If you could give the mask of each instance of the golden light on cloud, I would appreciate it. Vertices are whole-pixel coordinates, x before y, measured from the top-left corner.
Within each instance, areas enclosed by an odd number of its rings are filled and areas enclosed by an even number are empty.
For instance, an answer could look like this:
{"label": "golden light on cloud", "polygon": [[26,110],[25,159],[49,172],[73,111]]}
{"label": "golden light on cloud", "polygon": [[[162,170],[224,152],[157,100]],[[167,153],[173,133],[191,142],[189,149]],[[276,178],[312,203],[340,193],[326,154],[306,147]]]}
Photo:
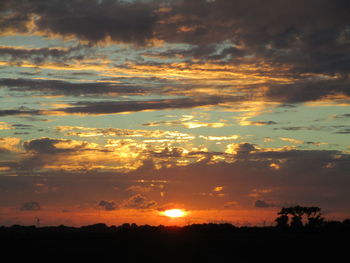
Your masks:
{"label": "golden light on cloud", "polygon": [[183,211],[185,210],[179,209],[169,209],[171,210],[166,210],[162,212],[161,213],[161,214],[171,218],[177,218],[186,216],[187,212]]}

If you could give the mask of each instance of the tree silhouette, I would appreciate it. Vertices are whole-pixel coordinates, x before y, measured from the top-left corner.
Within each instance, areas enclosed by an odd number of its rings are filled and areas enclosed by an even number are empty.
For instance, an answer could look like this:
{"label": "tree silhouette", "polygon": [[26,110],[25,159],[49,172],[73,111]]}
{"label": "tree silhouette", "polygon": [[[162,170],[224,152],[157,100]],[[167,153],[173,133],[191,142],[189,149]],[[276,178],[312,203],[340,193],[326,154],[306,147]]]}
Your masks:
{"label": "tree silhouette", "polygon": [[291,227],[294,228],[299,228],[303,227],[303,225],[302,218],[304,214],[306,209],[307,209],[306,207],[296,206],[290,208],[290,214],[292,214]]}
{"label": "tree silhouette", "polygon": [[[324,220],[324,219],[321,215],[321,208],[317,207],[304,207],[297,205],[298,206],[286,207],[288,208],[283,207],[278,213],[279,217],[275,218],[275,222],[277,222],[277,227],[281,228],[285,228],[289,226],[295,229],[298,229],[303,227],[303,216],[306,215],[307,222],[306,226],[309,227],[319,227],[323,226]],[[292,216],[290,225],[288,224],[289,220],[289,215]]]}
{"label": "tree silhouette", "polygon": [[287,215],[281,215],[275,219],[275,222],[277,222],[277,227],[280,228],[285,228],[289,227],[288,222],[289,219]]}
{"label": "tree silhouette", "polygon": [[323,226],[324,222],[324,218],[322,216],[321,209],[318,207],[307,207],[305,211],[305,212],[307,216],[308,223],[307,224],[308,227],[319,227]]}

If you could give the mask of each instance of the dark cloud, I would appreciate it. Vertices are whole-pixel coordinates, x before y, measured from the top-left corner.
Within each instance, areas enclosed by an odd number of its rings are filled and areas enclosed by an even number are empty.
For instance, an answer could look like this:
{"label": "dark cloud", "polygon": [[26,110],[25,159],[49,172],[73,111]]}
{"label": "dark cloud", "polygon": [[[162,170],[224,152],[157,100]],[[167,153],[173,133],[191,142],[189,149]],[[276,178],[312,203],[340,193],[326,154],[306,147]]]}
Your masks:
{"label": "dark cloud", "polygon": [[235,150],[237,153],[237,155],[242,155],[249,154],[251,152],[256,150],[255,146],[253,144],[247,143],[240,143]]}
{"label": "dark cloud", "polygon": [[11,151],[4,149],[3,150],[0,146],[0,159],[1,157],[2,161],[0,161],[0,174],[3,175],[8,175],[13,173],[10,173],[14,170],[18,170],[18,162],[16,161],[11,161],[12,157],[11,159]]}
{"label": "dark cloud", "polygon": [[[56,80],[47,80],[17,79],[8,79],[0,79],[0,86],[8,87],[12,91],[24,91],[39,92],[39,94],[44,95],[50,94],[53,95],[62,95],[75,96],[88,95],[111,95],[111,93],[115,93],[119,95],[144,95],[150,92],[150,90],[146,88],[139,87],[135,87],[123,85],[118,85],[107,82],[89,83],[74,83],[66,81]],[[155,92],[154,90],[151,92]]]}
{"label": "dark cloud", "polygon": [[41,208],[38,202],[32,201],[33,202],[28,202],[23,204],[20,209],[22,211],[36,211],[41,210]]}
{"label": "dark cloud", "polygon": [[138,209],[150,209],[155,208],[155,207],[157,204],[157,202],[153,200],[151,200],[145,197],[140,194],[138,194],[131,197],[123,203],[125,208]]}
{"label": "dark cloud", "polygon": [[118,208],[117,204],[113,201],[107,201],[103,200],[99,202],[98,206],[105,208],[103,209],[107,211],[112,211],[118,209]]}
{"label": "dark cloud", "polygon": [[7,116],[24,115],[40,115],[40,111],[38,110],[33,110],[22,108],[18,109],[14,109],[0,110],[0,116]]}
{"label": "dark cloud", "polygon": [[349,118],[350,116],[350,114],[340,114],[342,115],[337,115],[336,118]]}
{"label": "dark cloud", "polygon": [[274,121],[253,121],[248,123],[251,125],[259,125],[257,126],[264,125],[274,125],[278,123]]}
{"label": "dark cloud", "polygon": [[0,4],[0,32],[13,31],[20,33],[27,33],[29,29],[28,27],[28,23],[30,20],[30,15],[33,8],[29,1],[19,0],[21,1],[8,0],[10,1],[2,1]]}
{"label": "dark cloud", "polygon": [[255,207],[261,208],[265,208],[274,207],[274,205],[269,203],[262,200],[256,200],[254,204]]}
{"label": "dark cloud", "polygon": [[238,206],[238,202],[234,201],[230,201],[226,202],[223,206],[223,208],[228,209],[236,208]]}
{"label": "dark cloud", "polygon": [[[165,23],[158,28],[159,37],[170,42],[183,42],[196,45],[184,56],[224,59],[226,63],[234,63],[247,61],[246,57],[254,57],[254,63],[261,61],[267,62],[277,68],[288,67],[289,76],[293,76],[297,81],[291,84],[269,84],[266,95],[267,99],[277,101],[294,103],[321,99],[329,95],[343,94],[349,97],[350,93],[348,75],[350,68],[350,46],[348,45],[350,38],[349,28],[350,18],[345,10],[350,10],[350,3],[345,0],[336,1],[328,0],[312,0],[308,1],[276,0],[265,2],[254,0],[248,0],[228,1],[224,0],[208,1],[202,1],[184,1],[180,4],[174,4],[171,12],[163,14],[173,19],[164,19]],[[307,79],[301,76],[302,73],[321,74],[329,74],[329,79],[315,76]],[[226,40],[226,48],[220,48],[219,42],[224,44]]]}
{"label": "dark cloud", "polygon": [[153,156],[158,157],[181,157],[183,153],[184,149],[175,147],[173,148],[166,147],[160,152],[153,152]]}
{"label": "dark cloud", "polygon": [[90,149],[87,142],[79,142],[70,140],[60,139],[55,139],[44,137],[46,138],[35,139],[23,142],[23,147],[27,152],[24,159],[19,160],[18,167],[21,172],[28,171],[41,168],[46,165],[54,163],[61,158],[68,158],[71,156],[78,156],[83,152],[89,151],[93,151],[93,149]]}
{"label": "dark cloud", "polygon": [[27,49],[19,48],[4,47],[0,47],[0,57],[4,57],[6,59],[11,62],[19,62],[28,60],[38,65],[42,64],[45,61],[53,61],[57,62],[62,63],[68,60],[79,60],[84,58],[84,51],[86,47],[82,46],[83,45],[78,45],[78,46],[66,49],[48,48]]}
{"label": "dark cloud", "polygon": [[24,148],[28,151],[32,151],[38,153],[45,154],[66,153],[79,150],[83,148],[85,144],[77,145],[79,146],[76,145],[71,148],[59,148],[55,145],[61,142],[69,144],[71,142],[70,140],[58,139],[45,138],[42,138],[38,139],[34,139],[23,143]]}
{"label": "dark cloud", "polygon": [[[350,6],[348,2],[344,0],[337,1],[325,0],[319,1],[315,0],[311,0],[306,3],[301,0],[294,1],[288,0],[273,0],[263,3],[258,0],[242,0],[234,1],[218,0],[214,1],[196,0],[189,0],[180,2],[174,2],[171,12],[164,13],[164,16],[171,16],[182,15],[182,17],[177,19],[173,18],[166,21],[169,31],[162,34],[163,38],[175,41],[181,41],[201,43],[205,40],[205,43],[212,43],[227,39],[241,39],[246,44],[258,46],[265,44],[270,43],[275,47],[282,48],[297,44],[298,40],[321,44],[331,40],[334,35],[334,30],[332,33],[326,30],[343,28],[349,20],[346,10],[348,10]],[[182,26],[188,26],[183,30],[179,30]],[[314,39],[308,39],[312,36],[319,38]],[[313,25],[309,21],[314,21]],[[176,34],[170,34],[176,32]]]}
{"label": "dark cloud", "polygon": [[[30,169],[14,171],[19,176],[0,176],[1,205],[16,205],[24,195],[34,201],[37,196],[37,184],[44,184],[50,187],[59,189],[59,195],[53,191],[42,193],[42,198],[46,198],[47,202],[59,202],[69,205],[96,200],[103,194],[105,200],[126,200],[120,203],[120,208],[143,209],[163,207],[161,202],[183,204],[186,209],[203,209],[223,207],[224,203],[226,208],[235,207],[252,207],[252,192],[260,193],[260,196],[254,196],[253,203],[257,200],[261,200],[271,204],[297,203],[306,204],[314,204],[325,209],[341,210],[348,211],[350,178],[345,171],[350,171],[350,158],[348,154],[337,151],[315,150],[274,150],[255,147],[255,150],[243,155],[220,155],[225,158],[232,157],[233,162],[214,162],[210,160],[203,162],[197,162],[190,165],[156,169],[149,161],[145,162],[145,166],[125,174],[113,172],[109,173],[102,170],[89,170],[83,167],[79,170],[67,171],[63,170],[43,171],[36,169],[34,174]],[[156,191],[149,192],[149,199],[143,195],[135,195],[128,198],[130,191],[115,191],[115,185],[124,190],[135,184],[135,180],[142,180],[146,185],[160,181],[164,187],[158,190],[165,192],[165,197],[160,198]],[[224,185],[225,196],[218,198],[206,195],[194,195],[198,193],[204,193],[219,185]],[[43,165],[51,165],[50,160],[43,158]],[[271,169],[271,163],[279,164],[279,169]],[[2,163],[3,167],[10,165],[15,168],[14,164]],[[268,201],[278,199],[278,203]],[[45,157],[42,153],[39,157]]]}
{"label": "dark cloud", "polygon": [[[72,107],[60,108],[53,110],[55,112],[60,112],[68,114],[112,114],[126,112],[135,112],[147,110],[181,109],[186,108],[191,108],[205,106],[218,105],[225,102],[232,101],[237,101],[243,98],[241,97],[219,97],[211,96],[213,97],[190,98],[168,99],[159,100],[137,101],[113,101],[91,102],[80,102],[74,103]],[[46,113],[50,114],[49,112]]]}
{"label": "dark cloud", "polygon": [[334,133],[339,134],[350,134],[350,128],[346,128],[341,130],[340,130]]}
{"label": "dark cloud", "polygon": [[30,129],[35,126],[31,125],[25,124],[12,124],[11,127],[14,127],[12,128],[23,130]]}
{"label": "dark cloud", "polygon": [[12,30],[18,32],[29,32],[28,24],[33,14],[38,16],[35,23],[39,30],[59,34],[63,36],[74,36],[93,44],[105,40],[109,38],[114,41],[127,42],[142,44],[153,37],[152,27],[156,21],[156,17],[153,11],[153,5],[137,1],[130,2],[115,0],[103,0],[99,1],[93,0],[69,0],[29,1],[24,0],[14,1],[9,1],[0,7],[0,11],[3,15],[0,21],[0,29],[4,30]]}
{"label": "dark cloud", "polygon": [[270,85],[265,95],[269,99],[276,101],[284,102],[289,103],[294,103],[310,101],[314,101],[333,95],[343,95],[350,96],[350,79],[344,76],[339,78],[328,80],[317,79],[299,80],[292,84],[274,85]]}
{"label": "dark cloud", "polygon": [[348,125],[338,125],[320,126],[316,126],[313,125],[309,126],[296,126],[286,127],[274,128],[274,130],[278,130],[295,131],[325,131],[337,134],[347,134],[350,129],[350,126]]}
{"label": "dark cloud", "polygon": [[[0,6],[0,29],[5,32],[9,30],[21,33],[30,31],[28,26],[34,14],[36,17],[35,24],[39,30],[65,36],[74,36],[81,40],[87,41],[90,45],[109,39],[115,41],[145,45],[149,40],[156,38],[171,43],[185,43],[190,45],[187,49],[176,49],[165,51],[161,55],[170,56],[180,55],[189,61],[193,58],[203,62],[213,60],[218,63],[231,64],[270,65],[275,69],[272,73],[261,68],[263,74],[280,74],[279,71],[284,67],[284,76],[296,80],[292,83],[285,84],[267,83],[267,90],[265,95],[268,100],[290,103],[318,100],[328,96],[343,94],[350,97],[348,73],[350,69],[350,33],[349,0],[308,0],[271,0],[267,2],[256,0],[241,0],[233,1],[221,0],[211,1],[201,0],[167,1],[62,0],[34,1],[22,0],[16,1],[10,0]],[[83,54],[78,52],[83,46],[79,46],[67,51],[47,48],[35,50],[0,48],[0,53],[18,61],[28,58],[39,63],[45,58],[56,60],[63,58],[79,58]],[[94,88],[76,86],[69,91],[79,90],[78,94],[87,93],[94,94]],[[160,12],[159,7],[170,7],[167,11]]]}
{"label": "dark cloud", "polygon": [[324,129],[324,127],[316,126],[289,126],[291,127],[286,127],[274,128],[274,130],[280,130],[293,131],[297,131],[314,130],[319,131]]}

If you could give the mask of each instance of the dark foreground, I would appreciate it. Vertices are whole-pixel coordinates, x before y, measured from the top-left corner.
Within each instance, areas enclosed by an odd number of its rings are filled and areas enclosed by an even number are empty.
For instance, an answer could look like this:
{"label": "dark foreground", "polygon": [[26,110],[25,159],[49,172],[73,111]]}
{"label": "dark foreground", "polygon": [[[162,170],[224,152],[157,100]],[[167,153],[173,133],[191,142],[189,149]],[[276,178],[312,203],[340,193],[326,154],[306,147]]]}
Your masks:
{"label": "dark foreground", "polygon": [[99,224],[78,228],[74,228],[62,226],[56,227],[26,227],[20,226],[0,227],[1,254],[3,258],[9,256],[8,262],[18,262],[22,259],[28,260],[33,259],[37,262],[83,262],[87,260],[95,262],[247,262],[267,260],[277,262],[291,261],[298,262],[317,262],[317,260],[332,260],[332,262],[343,262],[343,258],[347,259],[350,253],[350,226],[339,223],[333,223],[321,228],[313,229],[304,228],[298,229],[281,229],[270,227],[256,228],[252,227],[238,228],[228,224],[215,224],[193,225],[182,227],[163,227],[139,226],[126,224],[118,227]]}

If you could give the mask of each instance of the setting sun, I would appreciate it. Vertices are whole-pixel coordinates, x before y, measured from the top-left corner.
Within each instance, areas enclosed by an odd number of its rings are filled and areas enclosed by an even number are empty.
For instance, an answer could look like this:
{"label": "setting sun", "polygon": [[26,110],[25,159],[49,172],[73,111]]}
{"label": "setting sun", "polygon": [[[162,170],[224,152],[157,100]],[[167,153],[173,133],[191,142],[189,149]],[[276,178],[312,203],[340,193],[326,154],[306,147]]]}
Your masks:
{"label": "setting sun", "polygon": [[164,215],[172,218],[184,217],[186,213],[186,212],[180,209],[169,209],[171,210],[167,210],[163,212]]}

